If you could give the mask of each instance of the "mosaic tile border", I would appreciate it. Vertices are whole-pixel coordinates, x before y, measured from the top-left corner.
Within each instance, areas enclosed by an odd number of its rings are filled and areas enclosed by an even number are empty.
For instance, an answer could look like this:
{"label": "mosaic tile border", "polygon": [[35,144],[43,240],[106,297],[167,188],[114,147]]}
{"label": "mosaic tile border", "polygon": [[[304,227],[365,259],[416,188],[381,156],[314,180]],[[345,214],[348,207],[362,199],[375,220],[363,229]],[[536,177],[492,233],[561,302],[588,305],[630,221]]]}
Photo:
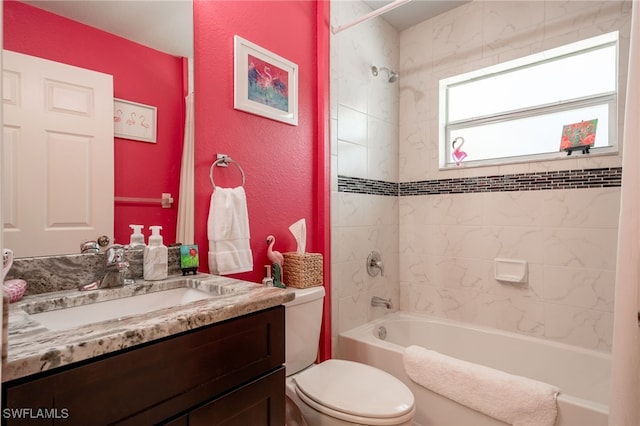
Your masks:
{"label": "mosaic tile border", "polygon": [[338,191],[342,192],[364,194],[374,195],[395,196],[399,196],[399,184],[397,183],[368,179],[352,177],[349,177],[338,175]]}
{"label": "mosaic tile border", "polygon": [[447,179],[394,183],[368,179],[338,176],[338,192],[391,196],[405,196],[466,193],[520,191],[617,187],[621,186],[622,174],[622,167],[610,168],[583,169],[500,175]]}

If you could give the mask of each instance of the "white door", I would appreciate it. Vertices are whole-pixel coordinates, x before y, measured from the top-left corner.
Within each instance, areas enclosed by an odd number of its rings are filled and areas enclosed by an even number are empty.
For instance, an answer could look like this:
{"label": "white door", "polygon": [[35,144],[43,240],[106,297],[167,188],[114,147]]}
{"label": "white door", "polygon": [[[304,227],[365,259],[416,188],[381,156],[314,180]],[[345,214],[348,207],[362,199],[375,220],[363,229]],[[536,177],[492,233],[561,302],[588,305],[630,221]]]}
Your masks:
{"label": "white door", "polygon": [[2,199],[4,226],[4,246],[13,250],[17,257],[78,253],[82,242],[95,239],[101,235],[113,236],[114,163],[113,132],[113,78],[109,75],[5,50],[3,54],[3,136]]}

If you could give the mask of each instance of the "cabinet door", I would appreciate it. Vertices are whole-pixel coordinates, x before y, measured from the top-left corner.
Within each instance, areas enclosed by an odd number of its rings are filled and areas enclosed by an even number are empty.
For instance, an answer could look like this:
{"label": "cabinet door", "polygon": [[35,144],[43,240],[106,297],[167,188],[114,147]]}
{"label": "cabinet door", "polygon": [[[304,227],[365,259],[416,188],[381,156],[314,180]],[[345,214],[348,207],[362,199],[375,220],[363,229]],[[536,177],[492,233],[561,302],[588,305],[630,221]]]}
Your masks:
{"label": "cabinet door", "polygon": [[163,422],[163,426],[189,426],[189,417],[188,415],[184,415],[182,416],[177,418],[171,421],[164,423]]}
{"label": "cabinet door", "polygon": [[249,425],[256,426],[281,426],[285,424],[285,371],[284,367],[269,375],[244,386],[194,411],[189,414],[189,426],[245,426]]}
{"label": "cabinet door", "polygon": [[[207,402],[282,367],[284,360],[284,306],[279,306],[205,327],[160,341],[123,351],[110,356],[75,367],[71,366],[57,373],[30,379],[22,379],[4,384],[3,409],[19,409],[27,407],[54,409],[68,416],[53,418],[53,423],[65,426],[111,424],[138,426],[156,424]],[[21,424],[19,417],[5,419],[7,425]]]}

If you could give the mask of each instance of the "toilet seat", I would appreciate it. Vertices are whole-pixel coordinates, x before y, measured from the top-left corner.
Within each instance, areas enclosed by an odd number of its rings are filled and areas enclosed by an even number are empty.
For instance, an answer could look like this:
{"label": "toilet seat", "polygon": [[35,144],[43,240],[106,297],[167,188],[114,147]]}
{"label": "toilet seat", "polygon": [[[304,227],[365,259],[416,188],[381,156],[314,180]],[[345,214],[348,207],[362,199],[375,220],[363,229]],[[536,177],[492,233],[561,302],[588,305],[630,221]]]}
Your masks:
{"label": "toilet seat", "polygon": [[307,404],[322,413],[348,422],[372,425],[395,425],[411,420],[415,413],[414,399],[413,395],[406,385],[393,376],[383,371],[365,364],[349,361],[331,359],[310,368],[294,376],[296,387],[296,394]]}

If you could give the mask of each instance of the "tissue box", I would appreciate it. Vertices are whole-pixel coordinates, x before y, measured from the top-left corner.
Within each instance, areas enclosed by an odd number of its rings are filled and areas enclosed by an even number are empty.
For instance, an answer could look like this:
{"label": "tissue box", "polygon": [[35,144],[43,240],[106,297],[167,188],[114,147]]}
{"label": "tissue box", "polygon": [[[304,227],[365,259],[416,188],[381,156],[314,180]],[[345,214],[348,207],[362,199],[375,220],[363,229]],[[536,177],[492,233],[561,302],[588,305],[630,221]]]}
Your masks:
{"label": "tissue box", "polygon": [[323,285],[323,256],[319,253],[306,253],[302,254],[295,252],[283,252],[284,260],[283,268],[284,272],[283,281],[287,287],[304,288]]}

